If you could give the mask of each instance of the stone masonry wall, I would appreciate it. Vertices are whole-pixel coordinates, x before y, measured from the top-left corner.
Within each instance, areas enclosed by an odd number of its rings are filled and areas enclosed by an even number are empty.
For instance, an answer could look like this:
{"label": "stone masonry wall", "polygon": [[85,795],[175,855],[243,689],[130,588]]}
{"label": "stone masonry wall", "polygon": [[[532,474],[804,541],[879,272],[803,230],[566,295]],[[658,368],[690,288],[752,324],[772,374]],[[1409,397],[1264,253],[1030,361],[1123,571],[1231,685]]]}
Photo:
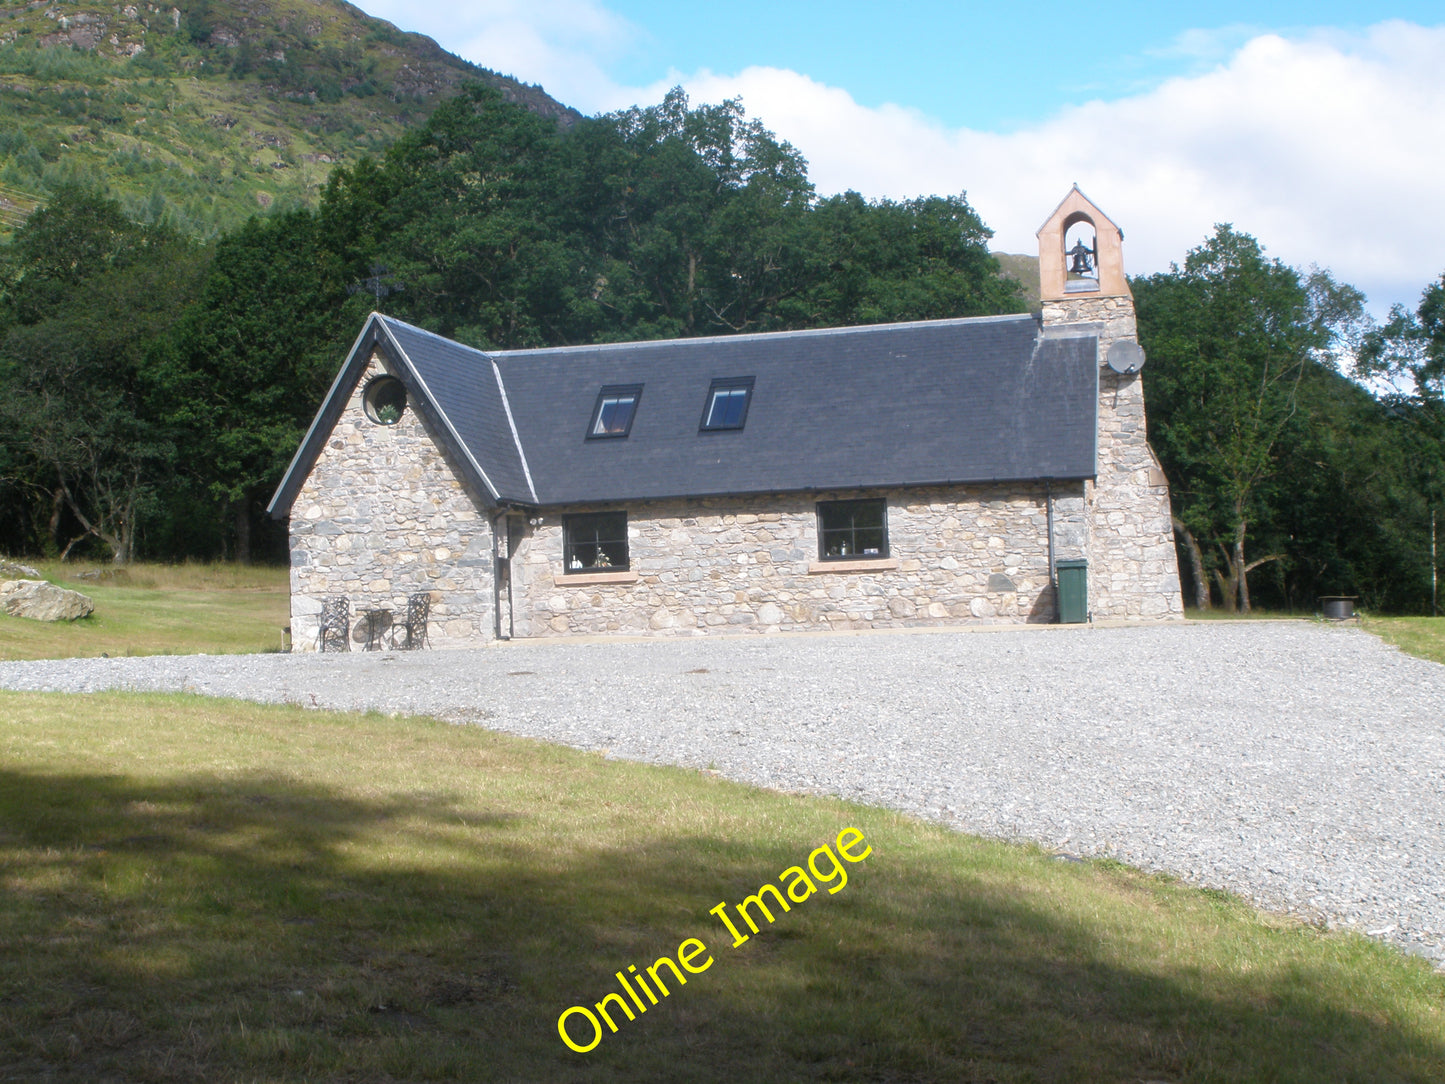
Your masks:
{"label": "stone masonry wall", "polygon": [[353,651],[364,644],[366,626],[359,613],[368,608],[389,608],[404,623],[408,595],[427,591],[431,598],[430,643],[435,648],[471,646],[493,638],[493,564],[491,525],[479,502],[466,491],[424,419],[409,405],[397,425],[381,425],[365,417],[361,395],[368,381],[386,371],[380,356],[375,354],[294,503],[290,519],[292,640],[294,651],[315,651],[323,598],[346,595],[352,607]]}
{"label": "stone masonry wall", "polygon": [[1099,340],[1100,386],[1096,482],[1086,485],[1090,608],[1095,618],[1178,618],[1184,615],[1173,535],[1167,480],[1147,443],[1142,382],[1138,374],[1123,376],[1104,365],[1110,345],[1121,340],[1137,340],[1133,300],[1123,297],[1079,297],[1043,302],[1044,326],[1093,322],[1103,325]]}
{"label": "stone masonry wall", "polygon": [[816,500],[873,496],[877,493],[686,500],[629,504],[629,572],[569,575],[564,571],[561,515],[548,515],[522,529],[511,564],[516,636],[553,636],[582,633],[697,634],[711,629],[761,632],[1053,621],[1054,601],[1048,575],[1047,513],[1042,485],[1014,487],[965,487],[900,491],[887,495],[889,558],[840,563],[818,562]]}

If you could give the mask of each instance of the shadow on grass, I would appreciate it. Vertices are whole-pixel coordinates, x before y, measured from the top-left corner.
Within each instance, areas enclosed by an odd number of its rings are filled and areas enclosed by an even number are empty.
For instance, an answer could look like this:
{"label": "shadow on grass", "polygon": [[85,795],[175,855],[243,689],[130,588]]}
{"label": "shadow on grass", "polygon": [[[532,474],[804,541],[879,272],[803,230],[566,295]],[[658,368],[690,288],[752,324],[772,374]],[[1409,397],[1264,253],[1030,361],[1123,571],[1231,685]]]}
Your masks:
{"label": "shadow on grass", "polygon": [[[122,778],[0,772],[0,1063],[0,1079],[595,1080],[783,1081],[788,1080],[1437,1080],[1445,1070],[1445,1052],[1436,1033],[1350,998],[1347,961],[1300,952],[1297,963],[1262,975],[1119,965],[1091,921],[1065,916],[1041,894],[988,876],[989,849],[958,841],[955,858],[902,863],[917,852],[887,814],[853,810],[876,850],[839,894],[813,896],[736,950],[708,909],[723,899],[735,904],[825,840],[807,838],[746,842],[646,828],[629,848],[540,847],[518,814],[460,806],[444,793],[370,802],[276,777],[202,777],[155,786]],[[690,936],[703,939],[716,962],[586,1055],[570,1053],[556,1035],[558,1013],[616,990],[613,971],[649,964]],[[1384,950],[1356,944],[1360,957],[1377,958]],[[1438,978],[1405,968],[1421,984]]]}

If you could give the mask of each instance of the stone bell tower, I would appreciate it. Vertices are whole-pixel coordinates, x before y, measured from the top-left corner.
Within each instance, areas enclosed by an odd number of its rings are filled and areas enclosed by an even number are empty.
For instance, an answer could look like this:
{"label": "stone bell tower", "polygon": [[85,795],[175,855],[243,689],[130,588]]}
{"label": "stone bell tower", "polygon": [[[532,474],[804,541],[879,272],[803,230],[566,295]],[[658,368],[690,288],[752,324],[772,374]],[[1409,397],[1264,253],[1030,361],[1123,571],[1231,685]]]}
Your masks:
{"label": "stone bell tower", "polygon": [[1168,483],[1147,439],[1141,371],[1145,357],[1138,344],[1134,305],[1122,263],[1123,232],[1075,185],[1038,232],[1043,327],[1045,335],[1087,335],[1097,338],[1099,366],[1095,480],[1083,483],[1081,526],[1088,569],[1090,611],[1095,619],[1180,618],[1183,608],[1173,536]]}

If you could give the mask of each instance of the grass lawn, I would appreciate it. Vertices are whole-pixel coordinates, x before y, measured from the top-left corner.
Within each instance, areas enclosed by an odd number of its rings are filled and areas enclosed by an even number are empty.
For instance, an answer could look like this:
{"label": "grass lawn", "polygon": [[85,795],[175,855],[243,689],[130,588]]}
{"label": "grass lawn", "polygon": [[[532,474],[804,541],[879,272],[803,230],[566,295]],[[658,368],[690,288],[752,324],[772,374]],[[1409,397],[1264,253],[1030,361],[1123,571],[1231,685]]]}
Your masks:
{"label": "grass lawn", "polygon": [[1437,662],[1445,663],[1445,617],[1367,617],[1362,619],[1362,627],[1410,654]]}
{"label": "grass lawn", "polygon": [[[1332,934],[1111,863],[1067,863],[1035,849],[979,841],[880,810],[735,786],[703,773],[643,766],[423,719],[334,714],[179,696],[0,694],[0,1079],[168,1081],[806,1081],[1438,1081],[1445,1078],[1445,974],[1357,936]],[[739,902],[851,826],[873,847],[835,895],[821,889],[736,948],[709,909]],[[702,940],[713,963],[631,1022],[610,1002],[619,1030],[586,1055],[567,1050],[556,1031],[559,1014],[618,989],[614,972],[642,971],[690,937]]]}
{"label": "grass lawn", "polygon": [[[289,623],[288,573],[284,567],[242,566],[233,564],[133,565],[119,571],[105,565],[45,563],[35,566],[52,582],[86,593],[97,605],[92,616],[73,622],[44,623],[0,614],[0,659],[15,659],[203,653],[212,654],[278,651],[282,646],[282,628]],[[87,572],[100,574],[99,580],[77,578]]]}

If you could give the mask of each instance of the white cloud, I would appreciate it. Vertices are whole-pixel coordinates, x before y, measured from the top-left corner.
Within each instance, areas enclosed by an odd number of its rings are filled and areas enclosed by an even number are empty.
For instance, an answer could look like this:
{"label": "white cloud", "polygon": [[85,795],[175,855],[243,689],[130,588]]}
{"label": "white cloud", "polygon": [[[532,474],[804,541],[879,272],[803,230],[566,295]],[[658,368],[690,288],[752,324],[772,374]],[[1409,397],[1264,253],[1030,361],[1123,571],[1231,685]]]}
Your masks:
{"label": "white cloud", "polygon": [[853,188],[867,195],[898,198],[967,190],[970,201],[996,232],[996,248],[1032,253],[1036,228],[1075,181],[1126,231],[1126,259],[1131,273],[1164,270],[1225,220],[1261,239],[1271,253],[1298,267],[1317,262],[1368,292],[1376,309],[1398,300],[1412,305],[1421,289],[1445,268],[1445,215],[1439,206],[1445,185],[1445,31],[1392,21],[1353,37],[1329,31],[1293,40],[1266,34],[1251,39],[1207,74],[1174,79],[1135,97],[1068,108],[1046,122],[1004,135],[944,127],[915,109],[862,107],[845,92],[791,71],[753,67],[735,75],[698,74],[683,83],[697,101],[741,95],[747,108],[804,153],[820,193]]}
{"label": "white cloud", "polygon": [[1225,62],[1241,45],[1265,32],[1262,28],[1249,24],[1238,23],[1216,28],[1198,28],[1186,30],[1165,46],[1146,51],[1148,56],[1165,59],[1183,59],[1198,63],[1206,62],[1211,64]]}
{"label": "white cloud", "polygon": [[527,82],[539,83],[556,99],[588,113],[631,103],[606,73],[606,64],[646,43],[646,33],[596,0],[471,0],[443,5],[406,3],[402,0],[362,0],[367,13],[392,22],[404,30],[426,34],[465,59]]}

